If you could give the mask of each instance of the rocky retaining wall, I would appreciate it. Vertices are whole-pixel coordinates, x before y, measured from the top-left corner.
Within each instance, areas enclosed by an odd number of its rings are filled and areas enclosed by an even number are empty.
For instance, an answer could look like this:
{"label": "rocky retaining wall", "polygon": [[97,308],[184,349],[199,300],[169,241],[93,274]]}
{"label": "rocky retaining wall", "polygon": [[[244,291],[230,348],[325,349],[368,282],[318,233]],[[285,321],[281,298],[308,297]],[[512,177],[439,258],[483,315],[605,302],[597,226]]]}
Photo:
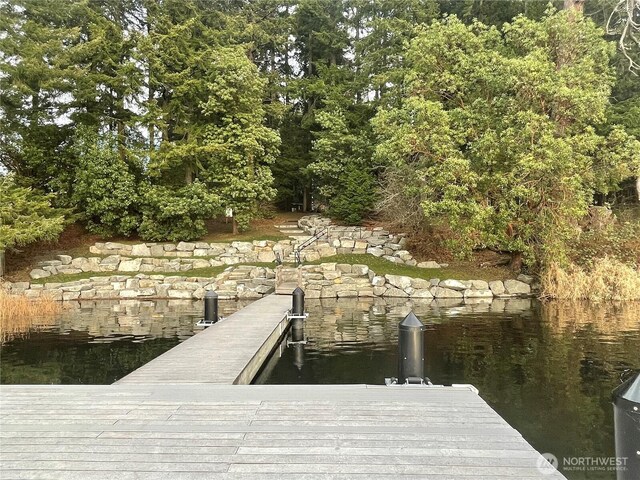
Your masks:
{"label": "rocky retaining wall", "polygon": [[[170,244],[145,244],[129,245],[113,243],[97,244],[90,248],[97,255],[107,255],[92,257],[72,257],[68,255],[57,255],[56,259],[39,262],[30,273],[31,279],[41,279],[60,274],[76,274],[86,272],[162,273],[181,272],[213,266],[275,262],[277,257],[284,261],[295,261],[291,256],[296,244],[293,240],[277,241],[234,242],[227,244],[188,243]],[[336,238],[328,242],[324,240],[315,243],[301,252],[301,261],[310,262],[339,254],[369,254],[387,259],[392,262],[427,268],[441,268],[437,262],[424,262],[417,264],[408,251],[402,249],[401,244],[389,243],[382,245],[373,245],[362,239]],[[98,244],[101,248],[93,248]],[[160,248],[164,250],[153,250]]]}
{"label": "rocky retaining wall", "polygon": [[[535,294],[538,288],[532,277],[521,275],[516,279],[488,281],[478,280],[462,280],[433,278],[429,280],[396,275],[378,275],[366,265],[326,263],[318,265],[304,265],[296,268],[280,266],[276,268],[299,271],[300,285],[305,291],[307,298],[384,297],[408,298],[425,300],[436,299],[453,299],[469,303],[501,298],[531,296]],[[217,291],[221,298],[259,298],[274,291],[276,282],[276,269],[241,265],[229,268],[214,278],[190,277],[150,274],[98,276],[72,282],[35,284],[27,282],[5,283],[3,287],[13,294],[23,294],[33,299],[45,294],[59,300],[139,298],[202,299],[207,290]]]}
{"label": "rocky retaining wall", "polygon": [[396,275],[377,275],[368,266],[330,263],[318,265],[301,266],[302,287],[307,298],[376,297],[392,297],[422,299],[455,299],[474,301],[490,300],[496,297],[517,297],[534,295],[536,288],[531,286],[533,278],[522,275],[520,280],[513,279],[492,281],[476,280],[465,281],[450,279],[442,279],[435,278],[428,280]]}
{"label": "rocky retaining wall", "polygon": [[327,227],[327,233],[321,237],[320,241],[314,249],[307,253],[303,251],[303,259],[310,257],[313,261],[319,253],[320,258],[328,255],[322,254],[330,248],[335,248],[337,254],[348,253],[367,253],[378,257],[382,257],[391,262],[424,268],[438,268],[448,266],[432,260],[418,263],[405,248],[407,240],[405,233],[393,234],[381,227],[370,228],[354,226],[341,226],[333,224],[330,219],[319,215],[310,215],[300,218],[297,225],[311,236]]}
{"label": "rocky retaining wall", "polygon": [[[73,257],[59,254],[56,259],[40,262],[31,273],[31,278],[38,279],[60,274],[75,274],[83,272],[128,272],[155,273],[182,272],[204,267],[256,262],[266,263],[273,262],[278,258],[284,261],[294,261],[293,254],[298,245],[310,237],[301,237],[297,240],[286,240],[276,241],[260,240],[249,242],[214,243],[198,242],[125,244],[113,242],[97,242],[89,248],[94,257]],[[406,239],[404,234],[395,235],[381,228],[342,227],[331,224],[331,220],[316,214],[299,219],[299,226],[312,236],[320,229],[329,226],[328,236],[324,236],[301,252],[301,260],[308,262],[339,254],[369,254],[387,259],[392,262],[425,268],[438,268],[448,265],[430,261],[418,263],[405,248]]]}
{"label": "rocky retaining wall", "polygon": [[275,273],[273,269],[247,266],[230,267],[214,278],[155,275],[139,274],[132,276],[122,275],[98,276],[71,282],[35,284],[27,282],[4,282],[3,287],[11,294],[21,294],[31,298],[37,298],[46,295],[56,300],[127,299],[162,298],[175,299],[202,299],[208,290],[216,291],[221,299],[255,299],[271,293],[275,290]]}
{"label": "rocky retaining wall", "polygon": [[227,243],[187,242],[171,243],[152,243],[126,244],[111,242],[97,243],[90,247],[90,252],[101,256],[118,255],[131,257],[178,258],[201,257],[213,257],[223,259],[229,259],[226,264],[240,263],[247,261],[271,262],[275,260],[275,251],[285,256],[293,250],[293,240],[284,240],[276,242],[265,240],[257,240],[252,242],[244,242],[238,241]]}

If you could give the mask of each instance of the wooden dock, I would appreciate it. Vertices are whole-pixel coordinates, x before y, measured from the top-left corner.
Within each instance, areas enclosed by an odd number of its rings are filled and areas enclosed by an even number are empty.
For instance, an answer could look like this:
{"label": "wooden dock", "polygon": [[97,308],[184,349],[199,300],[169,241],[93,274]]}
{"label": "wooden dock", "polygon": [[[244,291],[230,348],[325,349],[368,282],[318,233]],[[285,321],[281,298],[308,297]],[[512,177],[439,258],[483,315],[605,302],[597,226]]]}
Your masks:
{"label": "wooden dock", "polygon": [[91,480],[96,479],[178,480],[187,479],[227,480],[256,479],[355,479],[370,480],[394,479],[494,479],[564,479],[558,472],[545,476],[537,467],[541,456],[469,387],[377,386],[351,385],[298,386],[267,386],[196,384],[139,385],[122,383],[108,386],[2,386],[0,393],[0,468],[2,480],[25,479]]}
{"label": "wooden dock", "polygon": [[195,335],[119,380],[117,384],[145,384],[154,383],[169,384],[192,383],[233,384],[249,384],[288,327],[286,312],[291,306],[291,296],[278,296],[272,294],[254,302],[223,320],[211,326]]}

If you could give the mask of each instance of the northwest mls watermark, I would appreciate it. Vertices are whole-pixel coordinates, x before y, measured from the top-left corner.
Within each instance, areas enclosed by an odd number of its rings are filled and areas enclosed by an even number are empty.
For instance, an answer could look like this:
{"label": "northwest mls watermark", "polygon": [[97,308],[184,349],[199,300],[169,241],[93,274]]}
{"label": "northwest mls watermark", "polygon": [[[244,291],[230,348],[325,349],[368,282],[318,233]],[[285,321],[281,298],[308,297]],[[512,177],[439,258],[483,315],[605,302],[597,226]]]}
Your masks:
{"label": "northwest mls watermark", "polygon": [[541,473],[549,475],[559,470],[563,471],[598,472],[614,472],[626,470],[628,457],[581,457],[577,456],[571,457],[561,457],[560,459],[551,453],[544,453],[539,459],[537,463],[537,468]]}

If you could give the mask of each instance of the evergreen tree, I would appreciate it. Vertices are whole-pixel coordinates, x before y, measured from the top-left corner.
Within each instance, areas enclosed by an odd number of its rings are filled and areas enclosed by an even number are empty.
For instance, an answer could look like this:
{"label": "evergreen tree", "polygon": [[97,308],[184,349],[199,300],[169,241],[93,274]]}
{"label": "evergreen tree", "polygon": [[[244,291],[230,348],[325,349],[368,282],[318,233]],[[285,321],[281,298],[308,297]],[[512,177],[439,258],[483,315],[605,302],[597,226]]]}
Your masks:
{"label": "evergreen tree", "polygon": [[599,136],[593,127],[603,123],[613,77],[608,61],[613,53],[612,45],[602,40],[602,31],[575,11],[550,14],[539,23],[519,16],[502,31],[476,23],[468,27],[454,17],[426,28],[414,39],[408,52],[407,97],[402,107],[380,110],[375,122],[381,141],[376,152],[380,161],[389,161],[391,174],[397,168],[411,175],[405,195],[419,195],[423,214],[430,222],[447,224],[459,252],[468,252],[472,247],[487,246],[512,252],[516,267],[522,256],[530,263],[562,258],[568,240],[576,235],[578,221],[585,215],[594,189],[607,189],[628,177],[640,167],[640,144],[620,129],[615,129],[607,139]]}
{"label": "evergreen tree", "polygon": [[65,227],[65,212],[51,208],[51,197],[29,188],[18,186],[12,176],[0,176],[0,215],[0,250],[9,249],[26,245],[38,241],[52,241],[56,239]]}

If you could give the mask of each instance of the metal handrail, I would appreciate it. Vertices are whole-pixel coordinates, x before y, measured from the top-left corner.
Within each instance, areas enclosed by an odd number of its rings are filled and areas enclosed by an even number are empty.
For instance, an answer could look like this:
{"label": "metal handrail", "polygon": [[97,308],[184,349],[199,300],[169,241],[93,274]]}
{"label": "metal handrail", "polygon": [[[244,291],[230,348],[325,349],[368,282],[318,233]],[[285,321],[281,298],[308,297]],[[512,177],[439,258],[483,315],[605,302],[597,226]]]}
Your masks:
{"label": "metal handrail", "polygon": [[297,247],[295,251],[295,257],[297,265],[301,265],[301,254],[300,256],[301,251],[305,249],[317,241],[325,235],[328,235],[329,227],[325,227],[317,232],[310,238]]}
{"label": "metal handrail", "polygon": [[328,227],[324,227],[324,228],[317,232],[310,238],[298,246],[297,250],[300,251],[304,250],[306,248],[315,242],[320,238],[326,234],[327,234],[329,229]]}

